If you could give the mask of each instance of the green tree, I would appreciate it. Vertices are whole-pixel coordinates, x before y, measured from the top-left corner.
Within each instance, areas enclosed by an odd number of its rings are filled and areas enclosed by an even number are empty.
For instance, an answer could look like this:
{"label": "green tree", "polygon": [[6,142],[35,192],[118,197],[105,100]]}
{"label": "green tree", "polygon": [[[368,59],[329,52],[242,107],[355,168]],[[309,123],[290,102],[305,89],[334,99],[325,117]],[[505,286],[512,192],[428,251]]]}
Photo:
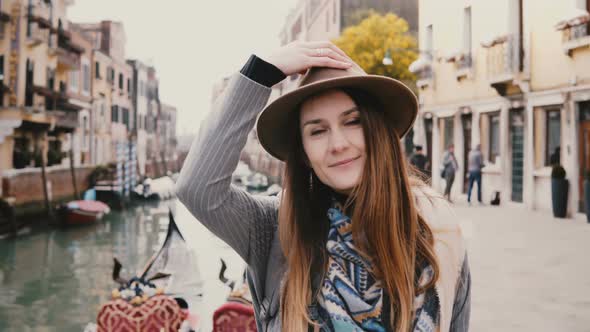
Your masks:
{"label": "green tree", "polygon": [[[409,25],[405,20],[392,13],[381,15],[373,12],[358,24],[345,29],[339,38],[335,39],[334,43],[346,53],[369,74],[382,75],[390,77],[406,82],[413,86],[416,79],[415,75],[408,70],[411,63],[417,59],[417,41],[409,32]],[[388,49],[393,63],[389,65],[383,65],[383,59]]]}

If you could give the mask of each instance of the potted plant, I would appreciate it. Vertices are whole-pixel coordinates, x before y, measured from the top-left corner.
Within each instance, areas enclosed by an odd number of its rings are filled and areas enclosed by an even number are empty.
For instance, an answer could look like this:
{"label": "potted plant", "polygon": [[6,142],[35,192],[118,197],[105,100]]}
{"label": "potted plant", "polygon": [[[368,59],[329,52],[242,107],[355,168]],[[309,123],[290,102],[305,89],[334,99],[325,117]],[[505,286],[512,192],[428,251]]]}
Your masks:
{"label": "potted plant", "polygon": [[554,165],[552,169],[551,178],[552,197],[552,201],[553,213],[555,217],[560,218],[565,218],[567,213],[567,206],[569,183],[565,178],[566,176],[566,172],[564,168],[560,165]]}
{"label": "potted plant", "polygon": [[585,211],[587,218],[587,220],[590,224],[590,170],[587,170],[585,173],[583,185],[584,191]]}

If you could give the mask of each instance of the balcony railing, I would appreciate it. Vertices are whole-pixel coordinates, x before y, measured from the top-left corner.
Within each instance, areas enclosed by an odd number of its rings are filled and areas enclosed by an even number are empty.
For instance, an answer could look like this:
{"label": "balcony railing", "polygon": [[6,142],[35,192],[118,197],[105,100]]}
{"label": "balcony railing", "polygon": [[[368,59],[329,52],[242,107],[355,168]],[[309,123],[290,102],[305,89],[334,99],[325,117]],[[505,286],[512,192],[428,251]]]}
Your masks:
{"label": "balcony railing", "polygon": [[497,38],[489,44],[483,46],[488,48],[487,55],[487,76],[491,84],[509,81],[513,79],[516,71],[517,58],[515,57],[518,55],[515,51],[517,50],[516,40],[517,39],[510,35],[506,35]]}
{"label": "balcony railing", "polygon": [[40,28],[45,29],[52,29],[52,24],[49,18],[49,13],[47,9],[41,6],[35,6],[31,5],[28,9],[28,18],[30,22],[35,22]]}
{"label": "balcony railing", "polygon": [[456,60],[456,69],[458,70],[462,70],[471,69],[472,67],[472,55],[470,54],[463,54],[459,56],[458,56]]}
{"label": "balcony railing", "polygon": [[568,42],[588,36],[589,36],[589,32],[590,28],[587,24],[582,24],[575,26],[571,26],[563,30],[562,38],[563,42]]}
{"label": "balcony railing", "polygon": [[562,41],[564,52],[569,55],[576,49],[589,46],[590,44],[590,23],[581,23],[579,24],[565,27],[562,31]]}
{"label": "balcony railing", "polygon": [[10,14],[4,10],[0,4],[0,24],[2,23],[6,23],[10,21]]}
{"label": "balcony railing", "polygon": [[416,85],[420,88],[424,88],[428,86],[432,83],[434,76],[432,65],[432,58],[429,56],[421,56],[409,66],[409,70],[417,76],[417,80]]}
{"label": "balcony railing", "polygon": [[75,69],[79,68],[80,64],[80,58],[79,54],[73,53],[66,50],[60,47],[56,51],[58,58],[58,66],[60,66],[65,67],[69,69]]}
{"label": "balcony railing", "polygon": [[37,25],[39,24],[31,24],[28,28],[30,29],[29,32],[27,39],[27,44],[32,47],[48,42],[50,37],[50,31],[46,29],[42,29]]}

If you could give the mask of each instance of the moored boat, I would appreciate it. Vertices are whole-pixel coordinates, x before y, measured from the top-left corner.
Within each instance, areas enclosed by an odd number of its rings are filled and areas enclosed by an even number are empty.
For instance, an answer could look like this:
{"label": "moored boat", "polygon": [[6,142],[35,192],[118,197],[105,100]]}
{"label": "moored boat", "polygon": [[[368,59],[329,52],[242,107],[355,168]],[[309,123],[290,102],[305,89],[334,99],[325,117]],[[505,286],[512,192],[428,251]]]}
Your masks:
{"label": "moored boat", "polygon": [[94,223],[102,219],[104,215],[110,213],[110,208],[106,204],[99,201],[85,200],[77,200],[75,201],[71,201],[64,205],[60,208],[61,220],[64,225],[81,225]]}

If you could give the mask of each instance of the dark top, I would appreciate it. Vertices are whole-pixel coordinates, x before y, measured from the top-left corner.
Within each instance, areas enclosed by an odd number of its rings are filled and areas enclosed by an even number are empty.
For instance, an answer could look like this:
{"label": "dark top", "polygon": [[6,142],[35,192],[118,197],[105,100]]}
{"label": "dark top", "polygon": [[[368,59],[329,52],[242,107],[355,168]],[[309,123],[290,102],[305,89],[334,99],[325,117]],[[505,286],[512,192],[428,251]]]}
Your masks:
{"label": "dark top", "polygon": [[420,170],[421,172],[426,173],[426,165],[428,161],[427,157],[425,155],[421,154],[415,154],[410,158],[410,163]]}

